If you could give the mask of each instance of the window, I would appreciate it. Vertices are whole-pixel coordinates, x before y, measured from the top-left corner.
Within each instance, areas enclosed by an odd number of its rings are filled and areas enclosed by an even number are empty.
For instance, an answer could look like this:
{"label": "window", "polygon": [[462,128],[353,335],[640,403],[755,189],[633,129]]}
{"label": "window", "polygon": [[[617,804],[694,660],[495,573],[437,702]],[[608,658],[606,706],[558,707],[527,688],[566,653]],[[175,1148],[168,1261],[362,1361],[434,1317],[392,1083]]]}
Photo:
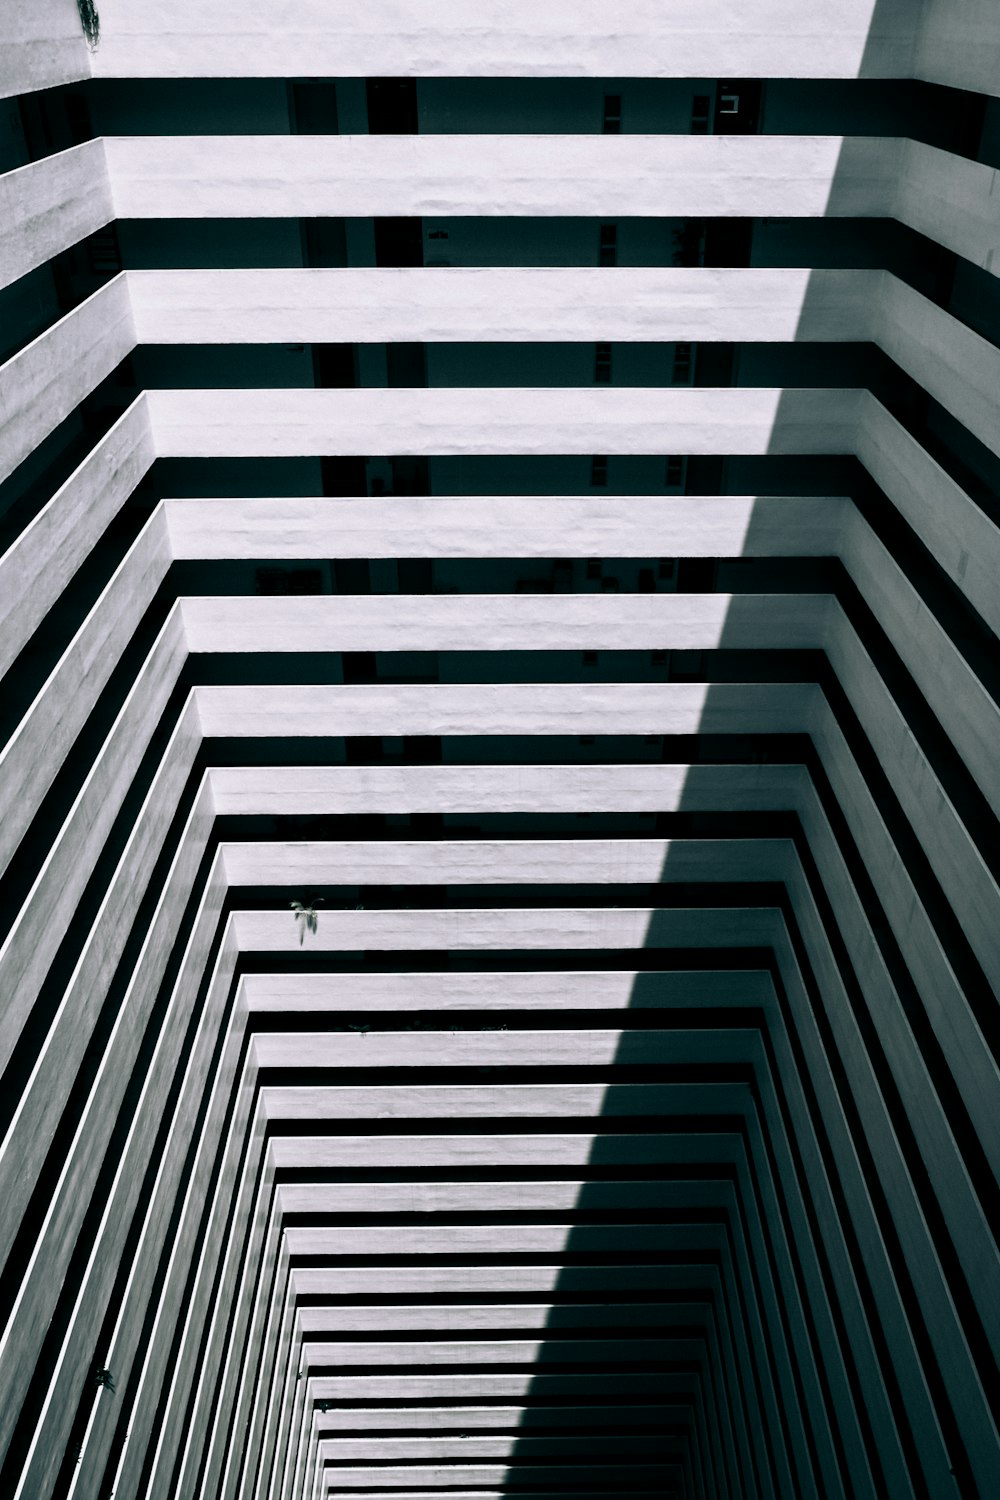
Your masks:
{"label": "window", "polygon": [[255,589],[258,596],[277,596],[319,594],[323,592],[321,571],[317,569],[302,569],[292,570],[274,567],[265,567],[255,570]]}
{"label": "window", "polygon": [[612,373],[612,344],[602,342],[595,345],[595,356],[594,383],[611,383]]}
{"label": "window", "polygon": [[682,486],[684,478],[684,459],[680,456],[667,456],[665,465],[664,485],[669,488],[677,488]]}
{"label": "window", "polygon": [[675,343],[672,377],[672,384],[691,384],[693,364],[693,345],[689,343]]}
{"label": "window", "polygon": [[695,95],[692,103],[691,126],[691,133],[698,134],[709,133],[710,103],[710,95]]}
{"label": "window", "polygon": [[618,229],[616,224],[601,224],[599,234],[599,266],[613,266],[617,264],[618,252]]}
{"label": "window", "polygon": [[602,129],[604,134],[617,134],[621,132],[622,112],[622,96],[609,94],[604,96],[603,120]]}
{"label": "window", "polygon": [[[591,460],[591,472],[590,483],[592,487],[606,487],[608,482],[608,457],[594,455]],[[590,572],[590,566],[588,563],[588,577],[592,576]]]}

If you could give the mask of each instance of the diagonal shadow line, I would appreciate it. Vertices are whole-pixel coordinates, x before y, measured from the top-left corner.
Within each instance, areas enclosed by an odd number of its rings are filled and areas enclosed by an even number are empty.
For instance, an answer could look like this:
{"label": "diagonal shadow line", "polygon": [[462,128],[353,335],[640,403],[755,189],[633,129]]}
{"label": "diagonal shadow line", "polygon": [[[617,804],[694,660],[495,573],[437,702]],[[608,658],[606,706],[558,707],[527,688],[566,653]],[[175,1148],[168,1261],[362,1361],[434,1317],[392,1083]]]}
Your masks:
{"label": "diagonal shadow line", "polygon": [[[938,1430],[936,1443],[919,1430],[920,1410],[909,1400],[905,1373],[897,1375],[882,1319],[877,1279],[867,1271],[864,1251],[803,1046],[803,1001],[821,1038],[895,1271],[908,1281],[888,1192],[881,1182],[877,1143],[870,1142],[842,1066],[827,1006],[786,887],[780,902],[799,994],[791,994],[773,949],[768,963],[775,998],[756,1019],[758,1052],[742,1083],[746,1102],[739,1129],[744,1160],[722,1162],[733,1197],[721,1221],[722,1246],[712,1262],[706,1245],[696,1252],[698,1267],[734,1268],[759,1216],[757,1259],[750,1255],[748,1280],[719,1278],[709,1302],[691,1310],[693,1342],[701,1356],[684,1367],[686,1416],[676,1448],[665,1441],[657,1471],[624,1461],[604,1482],[593,1473],[574,1493],[675,1496],[852,1496],[980,1496],[975,1469],[963,1447],[948,1372],[936,1361],[913,1284],[902,1297],[915,1334]],[[531,1429],[544,1424],[544,1405],[551,1397],[560,1356],[560,1337],[586,1261],[586,1220],[600,1210],[600,1183],[621,1165],[611,1123],[628,1109],[626,1087],[610,1084],[594,1132],[588,1180],[581,1190],[549,1321],[502,1490],[513,1495],[561,1494],[539,1463]],[[625,1429],[635,1378],[652,1400],[675,1403],[683,1361],[653,1348],[654,1339],[622,1337],[618,1364],[595,1373],[591,1384],[619,1402]],[[881,1050],[871,1014],[805,834],[800,831],[799,854],[866,1042],[877,1054]],[[838,1212],[843,1242],[857,1281],[854,1311],[838,1290],[835,1247],[825,1242],[821,1214],[824,1191]],[[647,976],[639,975],[630,1002],[634,1011],[669,1000],[669,982],[654,996]],[[816,754],[809,769],[833,822],[844,820]],[[866,1338],[884,1393],[881,1412],[868,1405],[872,1371],[864,1366]],[[616,1063],[626,1070],[641,1061],[627,1029],[622,1034]],[[767,1301],[766,1281],[773,1287],[757,1344],[751,1334],[753,1300]],[[662,958],[653,921],[642,961]],[[740,645],[730,623],[723,631],[719,647]],[[790,1087],[781,1053],[792,1055],[796,1075]],[[854,847],[858,883],[872,885]],[[827,1175],[821,1190],[809,1179],[817,1164]],[[791,1186],[782,1177],[781,1156],[793,1165]],[[717,1022],[708,1008],[704,1024],[711,1035]],[[729,490],[744,494],[754,489],[732,481]],[[803,1117],[814,1132],[811,1141],[800,1132]],[[744,553],[753,553],[753,521]],[[686,1178],[664,1178],[674,1188]]]}

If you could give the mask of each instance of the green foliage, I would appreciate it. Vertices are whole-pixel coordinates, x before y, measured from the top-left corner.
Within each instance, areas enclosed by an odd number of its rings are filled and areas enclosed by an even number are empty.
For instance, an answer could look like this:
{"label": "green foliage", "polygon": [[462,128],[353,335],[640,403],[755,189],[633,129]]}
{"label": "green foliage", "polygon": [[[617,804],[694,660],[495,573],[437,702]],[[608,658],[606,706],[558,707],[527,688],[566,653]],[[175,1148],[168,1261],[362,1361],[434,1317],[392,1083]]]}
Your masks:
{"label": "green foliage", "polygon": [[96,50],[100,39],[100,21],[94,0],[77,0],[78,8],[83,29],[90,50]]}
{"label": "green foliage", "polygon": [[299,927],[299,937],[300,947],[304,942],[306,931],[314,935],[318,929],[318,914],[314,905],[306,905],[297,901],[291,901],[290,906],[294,913],[295,919]]}

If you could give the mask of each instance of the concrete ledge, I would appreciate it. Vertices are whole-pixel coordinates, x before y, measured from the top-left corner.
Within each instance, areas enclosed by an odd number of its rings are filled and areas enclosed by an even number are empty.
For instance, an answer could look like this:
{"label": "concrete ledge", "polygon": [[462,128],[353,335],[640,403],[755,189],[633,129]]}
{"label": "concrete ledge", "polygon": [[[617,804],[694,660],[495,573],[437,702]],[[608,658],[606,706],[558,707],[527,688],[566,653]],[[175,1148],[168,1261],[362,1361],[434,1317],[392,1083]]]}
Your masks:
{"label": "concrete ledge", "polygon": [[[41,688],[0,755],[0,869],[5,868],[43,798],[79,734],[168,569],[170,560],[163,528],[159,521],[139,534]],[[178,642],[182,643],[180,611],[175,605],[171,618]]]}
{"label": "concrete ledge", "polygon": [[0,175],[0,286],[7,286],[119,216],[113,202],[102,139],[95,139]]}
{"label": "concrete ledge", "polygon": [[17,0],[5,0],[3,7],[4,46],[0,55],[0,97],[9,97],[83,80],[90,75],[91,55],[87,48],[76,7],[71,0],[35,0],[26,6]]}
{"label": "concrete ledge", "polygon": [[[0,559],[0,672],[5,672],[64,589],[153,462],[153,447],[143,397],[139,397],[108,431]],[[150,520],[151,530],[161,523]]]}
{"label": "concrete ledge", "polygon": [[0,483],[17,467],[136,346],[129,291],[124,275],[112,279],[0,367]]}
{"label": "concrete ledge", "polygon": [[177,560],[349,558],[464,558],[519,557],[772,556],[837,556],[852,501],[841,496],[672,496],[652,499],[647,496],[469,496],[457,497],[328,498],[166,499],[163,503],[172,555]]}
{"label": "concrete ledge", "polygon": [[148,390],[145,397],[159,457],[292,457],[330,455],[594,454],[684,454],[854,453],[857,420],[867,391],[834,389],[587,387],[573,388],[216,389]]}
{"label": "concrete ledge", "polygon": [[94,74],[105,77],[220,76],[364,77],[371,75],[459,76],[662,77],[772,76],[775,47],[781,48],[785,77],[911,77],[913,21],[905,5],[880,6],[875,14],[871,0],[819,0],[807,10],[764,3],[735,4],[730,0],[675,0],[667,27],[655,0],[633,0],[619,24],[609,30],[606,11],[596,0],[555,0],[541,12],[527,0],[480,0],[473,23],[464,7],[449,0],[429,11],[414,0],[371,0],[363,7],[349,7],[332,15],[324,0],[301,0],[276,29],[273,8],[260,0],[217,0],[209,12],[194,0],[177,0],[169,19],[151,13],[142,0],[102,0],[108,30],[93,61]]}
{"label": "concrete ledge", "polygon": [[814,594],[575,594],[559,595],[503,594],[433,595],[349,595],[298,597],[187,596],[178,601],[190,652],[249,653],[295,651],[395,651],[404,643],[407,651],[581,651],[589,649],[648,651],[658,649],[712,650],[724,645],[770,649],[823,649],[832,615],[840,613],[833,596]]}

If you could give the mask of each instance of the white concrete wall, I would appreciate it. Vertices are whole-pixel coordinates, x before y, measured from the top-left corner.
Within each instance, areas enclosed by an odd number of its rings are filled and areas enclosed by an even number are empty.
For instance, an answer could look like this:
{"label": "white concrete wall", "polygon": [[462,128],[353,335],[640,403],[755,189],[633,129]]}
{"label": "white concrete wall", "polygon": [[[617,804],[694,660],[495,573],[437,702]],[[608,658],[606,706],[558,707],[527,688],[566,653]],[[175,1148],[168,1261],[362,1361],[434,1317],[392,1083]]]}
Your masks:
{"label": "white concrete wall", "polygon": [[995,453],[1000,451],[1000,349],[896,277],[886,275],[873,307],[873,334],[875,341],[910,376]]}
{"label": "white concrete wall", "polygon": [[0,670],[5,672],[148,469],[155,457],[143,397],[139,397],[90,451],[75,470],[0,558]]}
{"label": "white concrete wall", "polygon": [[856,454],[940,565],[995,632],[1000,630],[1000,598],[995,583],[1000,560],[1000,533],[978,505],[875,398],[865,392],[856,437]]}
{"label": "white concrete wall", "polygon": [[844,341],[872,339],[876,315],[891,323],[895,309],[879,306],[885,274],[877,271],[782,268],[422,268],[417,269],[147,270],[126,273],[137,341],[151,343],[364,342],[509,342],[534,344],[549,341]]}
{"label": "white concrete wall", "polygon": [[96,76],[230,76],[355,77],[409,74],[419,76],[769,77],[774,73],[775,47],[781,48],[783,77],[909,76],[913,46],[912,7],[899,1],[876,7],[873,0],[817,0],[806,9],[787,0],[756,0],[750,5],[727,0],[674,0],[667,15],[654,0],[634,0],[609,30],[607,12],[597,0],[556,0],[542,10],[525,0],[480,0],[473,19],[461,4],[439,0],[430,12],[416,0],[373,0],[331,8],[321,0],[308,0],[276,10],[264,0],[218,0],[208,9],[194,0],[177,0],[168,15],[152,12],[144,0],[101,0],[106,33],[92,63]]}
{"label": "white concrete wall", "polygon": [[824,645],[832,596],[806,594],[742,595],[716,594],[575,594],[560,596],[520,594],[486,595],[352,595],[254,599],[252,612],[241,597],[188,597],[177,601],[191,652],[394,651],[404,642],[410,651],[517,650],[588,650],[716,649],[723,641],[762,649],[819,648]]}
{"label": "white concrete wall", "polygon": [[[753,1006],[772,1015],[776,1001],[772,980],[766,970],[674,971],[648,974],[647,988],[637,987],[638,970],[615,970],[448,972],[391,973],[361,972],[351,978],[351,1006],[360,1011],[426,1011],[431,1000],[443,1010],[522,1010],[566,1008],[609,1010],[682,1007],[714,1003],[728,1007]],[[328,1010],[336,999],[340,984],[339,976],[302,972],[245,973],[240,980],[241,994],[248,1011]],[[280,1097],[280,1091],[264,1090],[265,1105]]]}
{"label": "white concrete wall", "polygon": [[736,388],[641,388],[585,387],[518,389],[346,389],[148,390],[146,400],[158,455],[267,457],[342,454],[604,454],[850,453],[862,394],[857,390]]}
{"label": "white concrete wall", "polygon": [[311,497],[252,499],[166,499],[163,504],[174,559],[426,558],[454,558],[527,557],[837,556],[850,501],[838,496],[576,496],[469,496],[457,498],[392,496],[391,500]]}
{"label": "white concrete wall", "polygon": [[136,341],[129,294],[123,275],[111,280],[0,367],[0,482],[58,426],[133,349]]}
{"label": "white concrete wall", "polygon": [[[316,952],[406,948],[440,951],[451,949],[571,949],[642,948],[655,941],[656,946],[696,946],[743,947],[777,942],[781,919],[776,908],[660,909],[476,909],[413,911],[326,911],[316,933],[306,935],[303,945]],[[298,946],[298,928],[291,911],[234,911],[232,920],[234,934],[242,951],[279,952]],[[293,1143],[274,1144],[277,1163],[309,1164],[305,1158],[295,1163]]]}
{"label": "white concrete wall", "polygon": [[111,221],[116,215],[107,173],[103,140],[95,139],[0,175],[0,287],[8,285]]}
{"label": "white concrete wall", "polygon": [[[806,136],[591,135],[458,135],[108,136],[104,141],[116,215],[127,218],[322,215],[354,217],[373,215],[602,216],[883,216],[893,212],[905,144],[897,139]],[[915,188],[923,163],[930,148],[920,148],[906,158]],[[962,211],[975,216],[974,202]]]}
{"label": "white concrete wall", "polygon": [[924,0],[915,31],[916,43],[912,65],[916,76],[953,87],[993,95],[997,94],[1000,77],[1000,16],[992,0]]}
{"label": "white concrete wall", "polygon": [[[555,883],[620,884],[717,879],[720,866],[731,871],[733,879],[748,878],[749,869],[758,872],[757,878],[784,880],[788,860],[794,856],[791,842],[781,839],[484,839],[435,841],[382,840],[311,841],[276,849],[269,844],[227,844],[224,847],[225,869],[231,884],[292,885],[512,885]],[[259,1037],[255,1044],[261,1066],[279,1066],[271,1041]],[[509,1036],[512,1058],[520,1057],[524,1046],[521,1031]],[[399,1066],[421,1065],[419,1045]],[[568,1041],[585,1049],[586,1033],[575,1031]],[[309,1056],[309,1042],[288,1044],[301,1056]],[[313,1054],[317,1068],[328,1053],[319,1044]],[[568,1033],[559,1033],[565,1047]]]}
{"label": "white concrete wall", "polygon": [[[125,936],[172,818],[172,801],[178,799],[201,739],[193,704],[182,718],[137,818],[135,829],[109,882],[106,897],[62,999],[40,1041],[31,1078],[24,1088],[16,1116],[0,1146],[0,1187],[11,1212],[0,1230],[0,1260],[6,1257],[16,1225],[43,1162],[62,1109],[60,1084],[75,1075],[99,1015]],[[12,928],[2,958],[4,981],[16,988],[21,1004],[10,1007],[16,1016],[33,999],[76,910],[181,667],[176,631],[162,635],[103,748]]]}
{"label": "white concrete wall", "polygon": [[155,524],[142,530],[42,685],[0,755],[0,868],[4,868],[79,733],[169,567],[166,539],[160,516]]}
{"label": "white concrete wall", "polygon": [[216,737],[273,736],[536,735],[747,733],[801,733],[817,699],[817,689],[810,683],[736,685],[672,684],[547,683],[543,684],[318,686],[224,687],[200,686],[193,690],[204,735]]}
{"label": "white concrete wall", "polygon": [[[35,1248],[30,1275],[22,1289],[16,1317],[5,1331],[6,1375],[20,1398],[31,1368],[12,1356],[19,1343],[30,1348],[51,1316],[115,1124],[177,932],[178,917],[191,886],[212,822],[206,795],[192,812],[177,859],[173,862],[130,983],[92,1085]],[[17,1491],[25,1497],[51,1492],[69,1438],[74,1412],[59,1396],[66,1389],[83,1389],[94,1363],[94,1329],[101,1326],[120,1266],[106,1247],[122,1223],[128,1223],[139,1198],[148,1152],[156,1136],[165,1093],[172,1081],[169,1059],[180,1043],[185,1016],[172,1011],[136,1105],[133,1121],[79,1285],[75,1306],[50,1378],[49,1393]],[[191,720],[180,725],[165,758],[165,771],[138,820],[139,826],[149,818],[150,803],[160,819],[160,837],[197,751],[197,737]],[[60,1063],[61,1076],[71,1075],[86,1039],[82,1016]],[[145,870],[130,849],[134,887],[143,892],[153,860],[147,848]],[[23,1173],[45,1143],[39,1140],[21,1159]],[[94,986],[93,998],[103,999],[110,973]],[[3,1409],[14,1415],[18,1404],[6,1390]],[[35,1327],[24,1330],[32,1317]]]}
{"label": "white concrete wall", "polygon": [[893,204],[889,212],[916,230],[994,274],[1000,274],[1000,217],[996,207],[1000,193],[1000,170],[913,140],[902,141]]}
{"label": "white concrete wall", "polygon": [[0,23],[4,43],[0,51],[0,97],[7,97],[41,89],[51,88],[87,78],[90,73],[91,57],[86,44],[75,0],[33,0],[29,5],[20,0],[0,0]]}
{"label": "white concrete wall", "polygon": [[[142,1462],[160,1389],[167,1374],[170,1344],[183,1295],[199,1215],[208,1193],[212,1166],[237,1068],[246,1014],[238,996],[230,1009],[229,994],[236,957],[235,948],[225,937],[215,965],[158,1174],[156,1190],[144,1220],[136,1255],[136,1272],[121,1311],[108,1354],[124,1372],[134,1371],[135,1395],[132,1420],[116,1470],[116,1492],[139,1487],[134,1468]],[[178,980],[177,1004],[193,1005],[219,919],[225,888],[217,860],[207,880],[189,953],[193,961]],[[170,1235],[172,1216],[192,1140],[197,1157],[184,1192],[180,1224],[169,1243],[167,1273],[154,1308],[149,1341],[140,1343],[145,1312],[151,1301],[153,1271]],[[207,1091],[210,1107],[197,1135],[200,1104]],[[91,1437],[99,1454],[102,1429],[94,1428]],[[215,1056],[221,1029],[227,1037],[220,1057]],[[110,1424],[106,1412],[103,1429],[106,1442]]]}

